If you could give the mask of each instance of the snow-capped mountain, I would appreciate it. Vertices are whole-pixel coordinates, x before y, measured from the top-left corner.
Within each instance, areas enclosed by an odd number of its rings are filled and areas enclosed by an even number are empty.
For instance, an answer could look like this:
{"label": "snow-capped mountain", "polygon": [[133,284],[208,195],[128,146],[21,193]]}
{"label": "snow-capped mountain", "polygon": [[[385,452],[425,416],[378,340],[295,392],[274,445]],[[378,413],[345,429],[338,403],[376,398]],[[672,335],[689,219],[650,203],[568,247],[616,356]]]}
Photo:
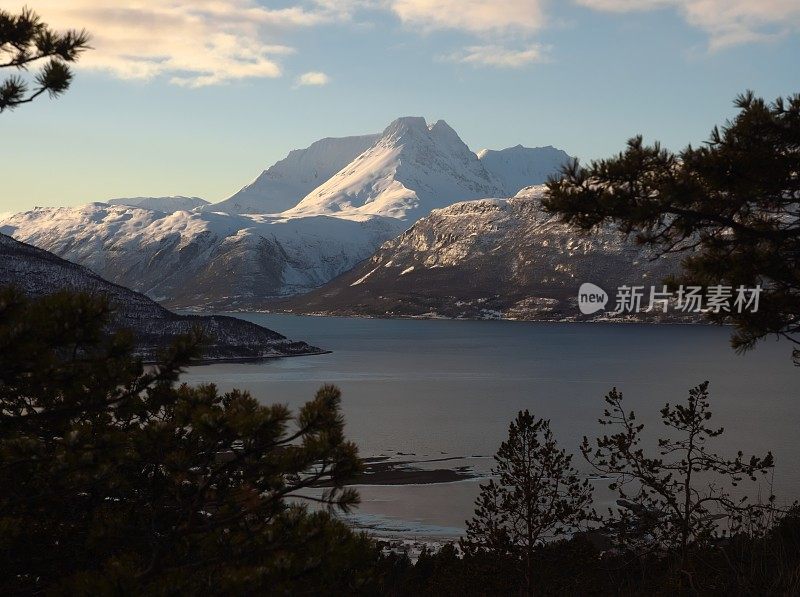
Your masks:
{"label": "snow-capped mountain", "polygon": [[385,243],[371,258],[351,271],[309,294],[288,300],[278,306],[289,311],[387,316],[498,317],[520,319],[578,319],[580,315],[576,302],[578,288],[584,282],[592,282],[605,289],[613,299],[616,289],[623,284],[657,284],[678,266],[677,258],[651,260],[655,255],[610,228],[588,235],[577,232],[541,211],[540,200],[544,187],[530,187],[511,199],[486,199],[462,202],[432,212],[398,237]]}
{"label": "snow-capped mountain", "polygon": [[320,353],[318,349],[301,342],[292,341],[273,331],[243,320],[222,316],[182,316],[169,311],[143,295],[107,281],[85,268],[60,258],[41,249],[20,242],[0,233],[0,286],[13,285],[31,297],[40,297],[61,289],[69,289],[107,296],[114,309],[110,325],[112,329],[130,329],[134,333],[138,353],[146,359],[153,358],[158,350],[169,344],[176,335],[189,333],[196,325],[206,332],[210,342],[205,349],[204,358],[213,360],[270,357]]}
{"label": "snow-capped mountain", "polygon": [[235,214],[272,214],[282,212],[295,206],[308,193],[327,180],[377,141],[380,135],[364,135],[339,138],[325,138],[315,142],[305,149],[293,150],[284,158],[262,172],[256,179],[229,198],[205,208],[207,210]]}
{"label": "snow-capped mountain", "polygon": [[89,268],[105,278],[143,293],[169,306],[217,308],[261,307],[264,298],[304,292],[321,285],[371,255],[380,244],[402,232],[402,224],[397,220],[375,216],[362,216],[349,219],[320,216],[285,218],[179,211],[168,214],[139,208],[95,203],[73,208],[41,208],[15,215],[0,222],[0,231]]}
{"label": "snow-capped mountain", "polygon": [[519,145],[501,150],[482,149],[477,155],[486,170],[503,185],[503,196],[508,197],[514,196],[517,192],[528,186],[544,184],[550,176],[558,173],[561,167],[573,159],[565,151],[549,146],[545,147],[529,148]]}
{"label": "snow-capped mountain", "polygon": [[349,213],[374,214],[403,219],[412,222],[434,209],[449,205],[456,201],[504,195],[504,185],[487,172],[482,163],[447,123],[441,120],[429,126],[422,117],[404,117],[394,121],[386,128],[377,142],[324,183],[306,195],[288,214],[326,214]]}
{"label": "snow-capped mountain", "polygon": [[121,198],[112,199],[105,202],[110,205],[119,205],[136,207],[169,213],[182,210],[189,211],[202,206],[209,205],[209,202],[197,197],[173,196],[167,197],[143,197]]}
{"label": "snow-capped mountain", "polygon": [[449,125],[441,119],[430,126],[422,117],[402,117],[391,123],[381,134],[321,139],[307,148],[290,152],[287,157],[266,169],[258,178],[225,201],[205,206],[201,210],[238,214],[274,214],[286,211],[288,215],[370,214],[398,218],[411,222],[429,213],[431,209],[447,206],[457,201],[494,196],[511,196],[523,187],[543,182],[570,158],[565,152],[551,147],[527,148],[520,146],[498,151],[484,150],[478,155],[472,152]]}
{"label": "snow-capped mountain", "polygon": [[191,197],[129,198],[71,208],[44,208],[0,218],[0,231],[86,266],[114,282],[128,286],[170,306],[228,309],[262,307],[264,299],[307,292],[320,286],[369,257],[382,244],[431,211],[464,200],[512,195],[522,185],[538,182],[555,172],[568,156],[554,148],[513,148],[474,154],[451,127],[441,120],[429,126],[421,117],[403,117],[392,122],[381,134],[323,139],[302,150],[296,150],[261,174],[255,181],[227,200],[213,205]]}

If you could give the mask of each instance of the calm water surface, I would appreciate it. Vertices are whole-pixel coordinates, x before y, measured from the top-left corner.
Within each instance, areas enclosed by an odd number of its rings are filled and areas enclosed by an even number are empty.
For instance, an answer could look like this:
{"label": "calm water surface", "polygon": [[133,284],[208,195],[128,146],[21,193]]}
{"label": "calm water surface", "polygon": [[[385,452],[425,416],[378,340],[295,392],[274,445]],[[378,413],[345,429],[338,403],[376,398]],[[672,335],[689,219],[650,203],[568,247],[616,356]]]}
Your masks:
{"label": "calm water surface", "polygon": [[[628,405],[642,422],[659,432],[658,411],[665,403],[683,400],[689,387],[710,379],[714,422],[727,428],[717,445],[722,453],[773,451],[777,460],[773,490],[782,498],[800,498],[800,370],[792,365],[788,343],[769,340],[742,357],[729,348],[730,329],[706,326],[654,326],[631,324],[583,324],[297,317],[285,315],[235,314],[295,338],[334,352],[326,355],[281,359],[252,364],[222,364],[191,368],[183,377],[189,384],[212,382],[224,390],[236,387],[250,390],[259,400],[298,406],[309,399],[322,383],[334,383],[342,389],[348,436],[359,444],[362,456],[409,454],[415,460],[462,456],[480,473],[492,464],[487,458],[504,438],[509,420],[522,408],[549,419],[561,445],[575,452],[583,436],[601,432],[596,422],[603,409],[603,396],[614,386],[623,392]],[[448,535],[460,533],[478,489],[476,481],[427,486],[361,487],[360,522],[386,530]]]}

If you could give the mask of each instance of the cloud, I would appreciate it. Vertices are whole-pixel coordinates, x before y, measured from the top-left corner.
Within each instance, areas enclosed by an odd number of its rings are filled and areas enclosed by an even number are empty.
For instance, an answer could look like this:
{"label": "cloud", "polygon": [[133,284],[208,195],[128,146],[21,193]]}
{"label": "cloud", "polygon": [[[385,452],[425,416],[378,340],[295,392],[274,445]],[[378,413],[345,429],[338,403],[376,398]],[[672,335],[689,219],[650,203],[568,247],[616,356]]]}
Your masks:
{"label": "cloud", "polygon": [[612,12],[627,12],[637,10],[649,10],[676,4],[680,0],[576,0],[578,4],[589,7],[594,9]]}
{"label": "cloud", "polygon": [[[479,66],[501,68],[518,68],[532,63],[544,61],[544,47],[532,41],[533,36],[547,24],[543,7],[545,0],[387,0],[388,6],[403,23],[421,31],[454,30],[474,36],[478,42],[444,57],[445,60]],[[508,37],[524,45],[517,49],[507,47]]]}
{"label": "cloud", "polygon": [[617,12],[639,11],[668,8],[676,9],[689,24],[706,32],[709,36],[709,49],[716,50],[743,43],[773,39],[800,30],[800,2],[796,0],[576,0],[579,4],[598,10]]}
{"label": "cloud", "polygon": [[315,71],[307,72],[297,77],[295,87],[305,86],[325,86],[330,82],[330,78],[326,73]]}
{"label": "cloud", "polygon": [[503,68],[519,68],[532,63],[538,63],[547,61],[547,48],[539,44],[533,44],[521,49],[511,49],[503,46],[490,44],[466,47],[463,51],[449,55],[446,59],[451,61],[479,66],[485,66]]}
{"label": "cloud", "polygon": [[[709,36],[709,47],[714,50],[743,43],[768,40],[800,31],[800,0],[575,0],[578,4],[597,10],[619,13],[663,9],[675,9],[689,24],[706,32]],[[549,24],[545,9],[549,0],[374,0],[389,7],[402,21],[426,31],[449,29],[478,35],[494,45],[497,41],[497,35],[515,35],[519,38],[530,40],[533,35]],[[465,55],[470,53],[467,47]]]}
{"label": "cloud", "polygon": [[[545,8],[553,3],[548,0],[285,0],[280,8],[265,0],[37,0],[34,7],[54,28],[85,28],[91,33],[93,50],[86,53],[78,63],[78,68],[104,71],[123,79],[148,80],[160,76],[179,86],[198,87],[254,78],[275,78],[283,75],[283,60],[298,50],[284,40],[294,32],[332,23],[355,22],[358,16],[372,12],[390,12],[415,32],[458,31],[470,37],[463,49],[446,57],[455,62],[498,68],[515,68],[545,60],[547,53],[535,36],[549,24]],[[620,13],[658,9],[675,10],[691,25],[708,33],[710,49],[775,38],[800,29],[800,0],[573,0],[579,4],[595,10]],[[301,76],[296,85],[324,84],[321,79],[304,81]]]}
{"label": "cloud", "polygon": [[513,32],[530,33],[537,31],[545,25],[545,18],[541,0],[390,0],[389,7],[404,23],[420,27],[425,30],[448,29],[460,30],[476,34],[503,33]]}
{"label": "cloud", "polygon": [[68,0],[37,0],[36,9],[46,22],[56,28],[85,28],[91,33],[93,50],[83,54],[78,67],[105,71],[123,79],[148,79],[165,75],[174,84],[197,87],[251,78],[274,78],[282,75],[280,58],[294,52],[294,48],[275,41],[285,32],[346,18],[348,13],[327,0],[316,2],[308,8],[298,6],[274,9],[265,7],[252,0]]}
{"label": "cloud", "polygon": [[[36,0],[36,10],[55,28],[85,28],[91,33],[93,50],[83,54],[77,68],[104,71],[122,79],[143,80],[164,77],[174,84],[189,87],[200,87],[253,78],[277,78],[283,75],[282,59],[297,50],[283,41],[290,33],[330,23],[354,22],[357,15],[372,11],[392,12],[404,23],[424,31],[451,29],[477,36],[480,44],[467,47],[452,59],[462,62],[500,67],[516,67],[538,60],[542,49],[531,43],[519,50],[503,48],[497,37],[514,36],[522,44],[544,25],[543,0],[287,0],[286,6],[279,8],[262,0]],[[295,86],[324,85],[330,81],[325,73],[307,73],[295,79]]]}

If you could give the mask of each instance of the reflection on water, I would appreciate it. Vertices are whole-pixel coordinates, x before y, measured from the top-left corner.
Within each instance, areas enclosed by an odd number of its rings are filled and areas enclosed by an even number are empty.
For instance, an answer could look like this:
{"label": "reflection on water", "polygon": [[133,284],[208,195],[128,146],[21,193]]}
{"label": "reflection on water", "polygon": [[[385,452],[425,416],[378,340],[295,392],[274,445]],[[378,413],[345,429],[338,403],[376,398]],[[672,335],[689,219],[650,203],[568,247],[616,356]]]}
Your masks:
{"label": "reflection on water", "polygon": [[[796,457],[800,443],[797,430],[800,419],[800,371],[792,366],[789,345],[768,340],[746,356],[737,356],[728,346],[729,329],[709,326],[651,326],[631,324],[568,324],[505,322],[391,320],[300,317],[281,315],[237,315],[334,352],[326,355],[281,359],[251,364],[221,364],[192,368],[182,378],[189,383],[214,382],[224,390],[236,387],[247,389],[263,402],[281,402],[297,408],[323,383],[335,383],[342,389],[348,436],[359,444],[362,456],[389,456],[415,460],[492,455],[505,436],[509,420],[522,408],[549,419],[560,443],[575,452],[583,436],[601,432],[597,422],[603,407],[603,396],[616,385],[642,422],[661,432],[657,411],[666,403],[683,400],[689,387],[710,379],[715,423],[727,428],[718,445],[718,452],[764,452],[771,448],[777,459],[774,488],[779,497],[800,497],[800,465]],[[470,514],[478,483],[474,480],[440,485],[362,487],[361,517],[390,517],[386,524],[459,529]],[[576,463],[587,475],[590,471],[576,458]]]}

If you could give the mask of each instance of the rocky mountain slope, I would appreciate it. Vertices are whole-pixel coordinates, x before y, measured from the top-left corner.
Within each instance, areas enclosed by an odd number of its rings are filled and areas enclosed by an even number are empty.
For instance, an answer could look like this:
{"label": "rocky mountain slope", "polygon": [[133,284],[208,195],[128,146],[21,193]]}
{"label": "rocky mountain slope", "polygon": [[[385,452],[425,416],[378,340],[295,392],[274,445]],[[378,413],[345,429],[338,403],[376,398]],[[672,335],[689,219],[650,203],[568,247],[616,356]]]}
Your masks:
{"label": "rocky mountain slope", "polygon": [[350,219],[315,216],[292,219],[179,211],[170,214],[138,208],[95,203],[73,208],[41,208],[14,215],[0,222],[0,231],[88,268],[109,280],[146,294],[168,306],[211,309],[260,307],[264,298],[304,292],[323,284],[371,255],[380,244],[400,233],[404,226],[396,220],[372,216]]}
{"label": "rocky mountain slope", "polygon": [[146,197],[118,198],[109,200],[104,203],[111,205],[119,205],[137,207],[169,213],[182,210],[189,211],[209,204],[210,203],[198,197],[172,196],[168,197]]}
{"label": "rocky mountain slope", "polygon": [[116,310],[111,325],[111,329],[130,328],[135,334],[139,354],[148,359],[153,358],[159,349],[167,345],[175,335],[187,333],[196,325],[205,331],[211,341],[206,348],[204,358],[215,360],[273,357],[320,353],[318,349],[301,342],[292,341],[273,331],[243,320],[222,316],[186,316],[174,314],[143,295],[109,282],[83,267],[65,260],[45,251],[17,241],[0,233],[0,286],[14,285],[30,296],[37,297],[63,289],[69,289],[106,295]]}
{"label": "rocky mountain slope", "polygon": [[229,198],[203,209],[233,214],[263,213],[278,213],[294,207],[305,195],[327,180],[377,141],[380,135],[366,135],[340,138],[327,138],[317,141],[305,149],[293,150],[287,156],[262,172],[256,179]]}
{"label": "rocky mountain slope", "polygon": [[623,284],[657,284],[678,266],[675,259],[653,259],[653,254],[609,229],[590,235],[578,233],[540,211],[539,200],[544,187],[531,187],[510,199],[485,199],[458,203],[443,209],[435,210],[398,237],[384,244],[368,261],[311,293],[277,304],[278,309],[307,313],[352,314],[380,316],[427,316],[561,320],[581,318],[576,302],[578,288],[583,281],[595,283],[610,293],[612,308],[616,289]]}

